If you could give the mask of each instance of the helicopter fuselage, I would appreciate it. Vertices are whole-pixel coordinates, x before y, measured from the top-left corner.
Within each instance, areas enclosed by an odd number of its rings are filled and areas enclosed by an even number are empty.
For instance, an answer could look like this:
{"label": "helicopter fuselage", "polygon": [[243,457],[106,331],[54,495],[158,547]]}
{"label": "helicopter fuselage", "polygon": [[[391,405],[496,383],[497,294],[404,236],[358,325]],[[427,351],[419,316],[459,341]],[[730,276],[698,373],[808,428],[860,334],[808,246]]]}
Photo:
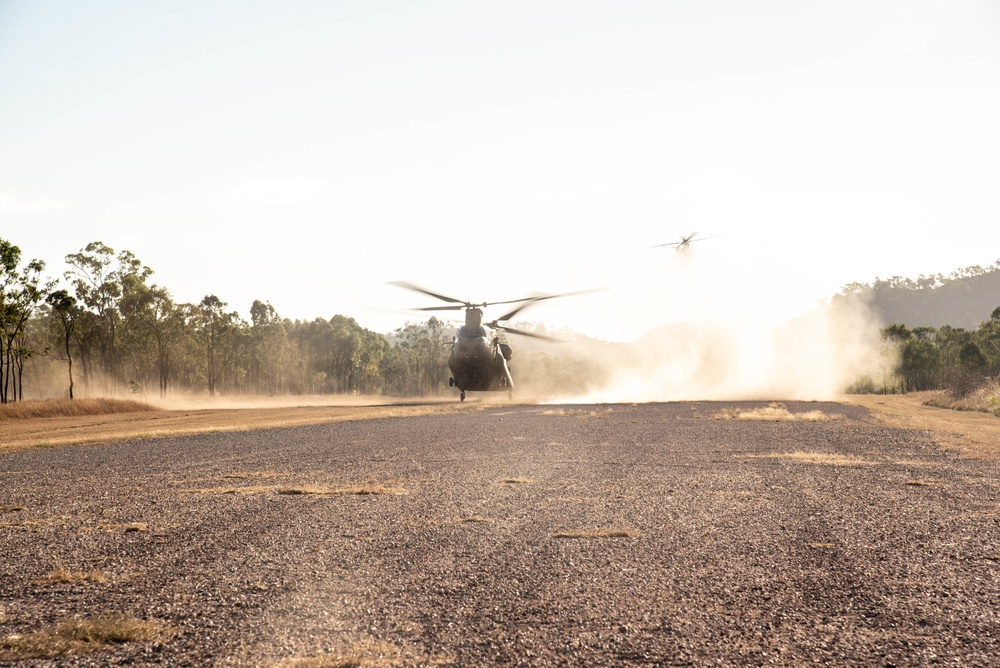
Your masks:
{"label": "helicopter fuselage", "polygon": [[489,329],[482,325],[482,313],[477,309],[467,310],[466,325],[460,328],[453,342],[447,365],[452,373],[451,383],[461,391],[463,400],[465,391],[512,391],[513,383],[501,343],[497,336]]}

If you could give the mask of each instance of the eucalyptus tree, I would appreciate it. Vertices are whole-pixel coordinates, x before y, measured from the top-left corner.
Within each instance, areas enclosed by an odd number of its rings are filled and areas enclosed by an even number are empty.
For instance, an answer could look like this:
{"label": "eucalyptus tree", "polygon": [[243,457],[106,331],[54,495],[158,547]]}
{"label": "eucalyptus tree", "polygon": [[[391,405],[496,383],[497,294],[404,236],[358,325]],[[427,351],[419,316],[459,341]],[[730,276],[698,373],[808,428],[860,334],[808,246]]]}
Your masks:
{"label": "eucalyptus tree", "polygon": [[284,391],[289,359],[287,331],[283,322],[271,304],[255,300],[250,308],[251,322],[250,334],[251,344],[248,360],[251,388],[272,395]]}
{"label": "eucalyptus tree", "polygon": [[393,333],[397,350],[405,354],[406,364],[396,363],[395,368],[397,373],[401,371],[408,375],[404,393],[422,395],[435,394],[443,390],[444,379],[448,377],[447,359],[449,350],[446,344],[449,338],[445,333],[445,323],[436,317],[431,317],[426,323],[407,323]]}
{"label": "eucalyptus tree", "polygon": [[[125,250],[116,255],[112,248],[96,240],[77,253],[67,255],[65,259],[70,268],[63,274],[75,290],[77,299],[93,317],[80,322],[91,327],[100,351],[102,365],[115,385],[125,382],[121,372],[120,346],[122,342],[123,304],[145,287],[145,281],[154,272],[139,261],[132,252]],[[135,323],[127,322],[126,327]],[[126,315],[130,314],[126,305]]]}
{"label": "eucalyptus tree", "polygon": [[166,397],[173,378],[174,366],[178,345],[185,335],[189,324],[185,309],[175,305],[168,290],[154,285],[150,292],[150,299],[147,306],[147,314],[149,327],[155,341],[159,393],[161,397]]}
{"label": "eucalyptus tree", "polygon": [[203,298],[198,307],[199,318],[196,326],[198,335],[205,353],[207,387],[210,395],[214,397],[227,383],[232,387],[240,381],[235,364],[243,342],[244,324],[236,311],[226,311],[227,304],[214,295],[208,295]]}
{"label": "eucalyptus tree", "polygon": [[32,350],[24,343],[23,335],[25,326],[38,305],[55,285],[54,281],[43,278],[44,262],[33,258],[21,269],[21,248],[0,237],[0,404],[23,398],[23,377],[24,361],[32,354]]}
{"label": "eucalyptus tree", "polygon": [[73,362],[71,347],[71,341],[78,313],[77,302],[76,298],[69,294],[65,288],[50,293],[45,300],[61,326],[69,380],[68,393],[70,399],[74,399]]}

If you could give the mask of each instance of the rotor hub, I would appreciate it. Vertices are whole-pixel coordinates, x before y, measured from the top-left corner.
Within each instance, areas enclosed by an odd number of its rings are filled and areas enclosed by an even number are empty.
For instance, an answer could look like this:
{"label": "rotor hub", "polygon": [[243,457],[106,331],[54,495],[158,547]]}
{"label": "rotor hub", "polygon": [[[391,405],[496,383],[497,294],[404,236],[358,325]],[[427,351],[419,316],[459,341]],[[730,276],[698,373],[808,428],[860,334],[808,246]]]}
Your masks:
{"label": "rotor hub", "polygon": [[472,307],[465,310],[465,325],[468,327],[480,327],[483,323],[483,312],[480,308]]}

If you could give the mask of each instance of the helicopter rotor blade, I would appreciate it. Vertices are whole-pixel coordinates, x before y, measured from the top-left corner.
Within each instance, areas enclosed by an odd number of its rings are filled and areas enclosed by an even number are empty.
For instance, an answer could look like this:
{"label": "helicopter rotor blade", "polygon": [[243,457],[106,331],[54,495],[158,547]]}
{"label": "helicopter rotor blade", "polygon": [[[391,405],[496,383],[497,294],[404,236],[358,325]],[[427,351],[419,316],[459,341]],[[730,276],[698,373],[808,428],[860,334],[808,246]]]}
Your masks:
{"label": "helicopter rotor blade", "polygon": [[527,337],[551,341],[561,341],[561,340],[553,336],[518,329],[498,324],[495,320],[494,322],[488,324],[489,327],[509,333]]}
{"label": "helicopter rotor blade", "polygon": [[522,300],[517,300],[525,302],[513,310],[506,314],[495,319],[495,322],[507,321],[511,319],[522,310],[533,304],[538,302],[556,298],[580,295],[597,292],[597,289],[584,290],[550,295],[540,295]]}
{"label": "helicopter rotor blade", "polygon": [[461,310],[467,308],[463,303],[458,305],[450,306],[424,307],[418,308],[411,310],[422,311],[436,311],[457,310]]}
{"label": "helicopter rotor blade", "polygon": [[410,283],[403,281],[394,281],[389,283],[407,289],[425,294],[443,301],[459,304],[459,307],[452,307],[455,308],[462,308],[472,306],[469,302],[430,291]]}

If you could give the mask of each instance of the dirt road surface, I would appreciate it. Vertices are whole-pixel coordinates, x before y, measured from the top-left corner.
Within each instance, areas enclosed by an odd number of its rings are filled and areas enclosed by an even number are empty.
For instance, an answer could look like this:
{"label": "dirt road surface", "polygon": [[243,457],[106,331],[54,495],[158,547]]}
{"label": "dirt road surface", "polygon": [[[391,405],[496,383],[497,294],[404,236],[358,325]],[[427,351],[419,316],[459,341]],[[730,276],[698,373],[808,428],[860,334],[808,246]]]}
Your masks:
{"label": "dirt road surface", "polygon": [[[939,665],[996,666],[1000,661],[1000,464],[943,444],[934,433],[885,425],[863,407],[831,403],[787,403],[787,419],[744,420],[767,403],[690,403],[667,404],[467,407],[442,413],[54,447],[10,449],[0,454],[0,666],[398,666]],[[66,630],[105,619],[130,620],[151,632],[144,637],[90,644]]]}

